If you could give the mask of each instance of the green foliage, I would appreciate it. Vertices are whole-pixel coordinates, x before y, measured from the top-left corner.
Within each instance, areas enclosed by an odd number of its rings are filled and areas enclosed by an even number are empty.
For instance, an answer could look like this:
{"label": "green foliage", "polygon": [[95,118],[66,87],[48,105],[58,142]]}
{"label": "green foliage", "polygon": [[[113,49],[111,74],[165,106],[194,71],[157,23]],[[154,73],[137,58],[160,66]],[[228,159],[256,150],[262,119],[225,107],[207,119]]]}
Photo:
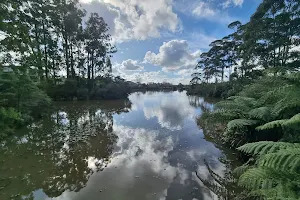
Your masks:
{"label": "green foliage", "polygon": [[276,121],[272,121],[265,124],[257,127],[256,129],[259,130],[267,130],[277,128],[281,128],[282,124],[287,120],[274,120]]}
{"label": "green foliage", "polygon": [[244,144],[239,150],[254,157],[236,171],[240,175],[239,184],[249,190],[249,194],[264,199],[299,199],[300,195],[300,134],[300,86],[299,59],[300,51],[294,47],[299,46],[300,1],[264,0],[259,6],[248,23],[233,22],[228,26],[235,32],[219,40],[212,42],[209,51],[202,54],[196,67],[193,78],[202,81],[201,85],[195,82],[194,89],[205,83],[216,81],[210,86],[212,91],[219,83],[224,81],[224,69],[234,67],[233,71],[229,70],[228,77],[229,81],[225,84],[235,83],[239,85],[240,91],[227,99],[216,104],[214,111],[206,111],[199,120],[205,125],[209,123],[222,128],[219,123],[228,124],[220,134],[223,141],[234,147]]}
{"label": "green foliage", "polygon": [[254,155],[257,160],[255,164],[251,167],[247,169],[243,172],[239,178],[239,185],[243,186],[251,191],[251,193],[259,195],[267,199],[297,199],[300,195],[300,148],[300,143],[268,142],[258,142],[256,143],[250,143],[238,148],[242,152]]}
{"label": "green foliage", "polygon": [[[93,98],[93,96],[99,88],[108,88],[112,90],[116,88],[108,85],[99,87],[97,84],[99,78],[112,77],[112,66],[110,58],[116,51],[115,46],[111,44],[111,37],[108,32],[109,28],[104,19],[96,13],[92,13],[87,18],[85,10],[81,8],[78,0],[70,1],[50,1],[42,0],[16,1],[8,0],[0,3],[1,17],[1,32],[4,37],[0,41],[0,107],[6,109],[13,108],[20,114],[22,119],[27,122],[31,119],[41,117],[42,115],[50,105],[50,97],[55,100],[63,100],[84,99]],[[109,98],[116,98],[124,97],[127,90],[122,93],[120,87],[117,91],[110,91],[100,95],[104,96],[109,93]]]}
{"label": "green foliage", "polygon": [[[211,123],[216,123],[218,122],[227,123],[227,127],[224,133],[223,138],[225,142],[229,142],[232,145],[242,144],[246,142],[254,142],[260,140],[278,140],[278,139],[294,141],[295,142],[299,141],[298,131],[300,131],[299,114],[300,104],[299,106],[300,92],[297,80],[295,76],[289,75],[282,76],[284,77],[273,79],[263,79],[259,80],[254,84],[245,87],[239,96],[232,96],[223,101],[218,102],[215,106],[215,110],[202,116],[200,120],[207,120]],[[265,85],[271,86],[266,88]],[[256,95],[257,92],[260,95]],[[237,143],[233,141],[239,141]]]}
{"label": "green foliage", "polygon": [[260,120],[267,121],[271,120],[271,108],[269,107],[263,106],[265,107],[261,107],[255,108],[251,110],[250,110],[248,114],[251,119],[256,119]]}
{"label": "green foliage", "polygon": [[255,125],[259,122],[257,120],[241,119],[235,119],[228,122],[227,126],[227,130],[229,131],[240,130],[244,130],[245,128],[246,127]]}
{"label": "green foliage", "polygon": [[1,113],[1,119],[0,128],[6,132],[5,134],[13,132],[13,129],[20,126],[22,124],[28,122],[33,118],[41,117],[42,115],[50,105],[50,100],[46,94],[39,88],[36,82],[34,82],[27,72],[16,69],[15,71],[7,72],[0,72],[0,96],[2,100],[0,103]]}
{"label": "green foliage", "polygon": [[262,142],[249,143],[242,146],[238,148],[238,150],[248,154],[257,155],[264,155],[270,153],[275,153],[279,151],[280,150],[282,150],[290,148],[300,148],[300,144],[294,143],[278,142],[264,141],[260,141]]}
{"label": "green foliage", "polygon": [[22,125],[23,121],[21,114],[15,110],[16,109],[9,107],[10,108],[6,108],[0,107],[0,126],[1,130],[0,135],[0,139],[4,138],[6,136],[12,132],[14,128],[19,126]]}
{"label": "green foliage", "polygon": [[188,88],[188,94],[192,94],[191,95],[195,94],[200,95],[206,97],[210,97],[225,98],[229,96],[233,95],[239,92],[241,88],[240,89],[239,85],[231,82],[215,83],[204,83],[198,84],[198,81],[197,84],[194,84]]}

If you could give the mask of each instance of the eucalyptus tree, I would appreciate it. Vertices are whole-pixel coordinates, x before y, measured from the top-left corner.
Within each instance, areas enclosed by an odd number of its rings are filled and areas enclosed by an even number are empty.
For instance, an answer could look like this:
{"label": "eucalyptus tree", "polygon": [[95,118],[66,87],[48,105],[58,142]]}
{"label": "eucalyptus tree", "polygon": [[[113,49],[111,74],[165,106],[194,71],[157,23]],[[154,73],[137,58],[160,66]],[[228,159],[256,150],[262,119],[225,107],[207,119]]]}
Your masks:
{"label": "eucalyptus tree", "polygon": [[86,28],[84,29],[85,39],[85,44],[86,44],[85,48],[87,52],[87,74],[90,90],[96,75],[101,72],[105,71],[106,66],[111,67],[110,65],[105,65],[106,61],[109,60],[108,58],[111,54],[116,52],[116,48],[111,43],[111,36],[108,32],[109,28],[102,17],[101,17],[96,13],[92,13],[86,23]]}

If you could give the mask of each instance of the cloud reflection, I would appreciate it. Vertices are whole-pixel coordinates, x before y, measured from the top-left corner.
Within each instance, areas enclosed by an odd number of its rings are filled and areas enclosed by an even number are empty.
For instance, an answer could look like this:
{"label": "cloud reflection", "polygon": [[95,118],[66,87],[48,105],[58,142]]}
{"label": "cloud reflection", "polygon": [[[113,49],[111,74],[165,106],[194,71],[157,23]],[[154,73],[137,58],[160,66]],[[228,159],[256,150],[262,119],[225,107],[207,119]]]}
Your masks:
{"label": "cloud reflection", "polygon": [[156,102],[154,101],[151,106],[145,106],[143,110],[146,119],[156,118],[161,126],[161,127],[166,128],[170,130],[180,130],[183,128],[185,120],[190,119],[192,119],[195,115],[195,110],[189,103],[189,99],[186,95],[185,93],[181,93],[177,92],[176,94],[176,98],[175,99],[173,95],[166,95],[156,99]]}
{"label": "cloud reflection", "polygon": [[[163,199],[166,195],[166,190],[171,182],[178,176],[180,184],[184,184],[184,182],[189,176],[186,170],[181,167],[175,167],[166,162],[169,152],[173,150],[174,144],[171,137],[167,137],[162,140],[157,140],[158,132],[142,129],[129,128],[129,127],[114,125],[114,133],[119,137],[116,147],[117,151],[112,155],[111,162],[107,168],[103,171],[93,175],[90,179],[86,187],[77,193],[66,191],[59,197],[52,199],[61,200],[66,200],[70,199],[75,200],[84,199],[99,199],[99,197],[106,199],[122,199],[126,200],[139,199]],[[89,167],[94,168],[100,160],[89,158],[87,163]]]}

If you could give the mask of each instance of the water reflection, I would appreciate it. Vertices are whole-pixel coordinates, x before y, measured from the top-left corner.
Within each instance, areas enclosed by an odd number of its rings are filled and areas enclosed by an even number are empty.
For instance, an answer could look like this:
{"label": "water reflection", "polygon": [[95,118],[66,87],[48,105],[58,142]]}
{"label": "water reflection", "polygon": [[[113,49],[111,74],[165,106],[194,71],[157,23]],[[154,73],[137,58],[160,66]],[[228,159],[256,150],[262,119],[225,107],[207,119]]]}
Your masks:
{"label": "water reflection", "polygon": [[99,199],[146,200],[171,200],[175,199],[190,200],[212,199],[216,196],[202,184],[194,172],[197,171],[206,178],[211,179],[204,160],[208,161],[212,169],[222,177],[227,167],[218,160],[224,154],[214,144],[205,140],[202,132],[198,127],[194,119],[201,111],[202,107],[209,109],[213,106],[201,98],[189,97],[183,92],[173,92],[169,93],[157,92],[146,93],[134,93],[129,97],[131,104],[127,101],[59,103],[49,118],[29,126],[27,132],[3,142],[0,158],[2,175],[0,181],[0,199],[25,199],[44,200],[48,199],[65,200]]}
{"label": "water reflection", "polygon": [[[119,101],[110,106],[108,102],[97,104],[100,102],[86,103],[62,103],[57,105],[52,115],[44,120],[31,125],[19,135],[12,138],[8,141],[3,141],[0,155],[1,167],[1,179],[0,183],[2,188],[1,192],[0,199],[7,199],[12,198],[21,199],[21,195],[31,194],[24,199],[32,199],[33,191],[40,188],[50,197],[56,197],[62,194],[65,190],[77,191],[86,186],[87,181],[93,172],[101,170],[107,165],[115,143],[117,139],[116,135],[112,133],[113,121],[113,114],[128,111],[130,104],[126,101]],[[94,166],[87,164],[91,160],[96,161]],[[39,197],[36,199],[43,199]]]}

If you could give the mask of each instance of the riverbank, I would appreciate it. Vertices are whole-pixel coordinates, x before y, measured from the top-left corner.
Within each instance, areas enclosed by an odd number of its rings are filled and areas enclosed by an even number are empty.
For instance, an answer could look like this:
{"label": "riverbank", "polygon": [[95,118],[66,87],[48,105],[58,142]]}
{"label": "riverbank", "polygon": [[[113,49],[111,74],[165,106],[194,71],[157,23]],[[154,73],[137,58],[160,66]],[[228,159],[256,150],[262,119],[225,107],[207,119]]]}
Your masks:
{"label": "riverbank", "polygon": [[[257,80],[253,83],[249,85],[245,85],[243,90],[239,93],[215,104],[215,110],[207,110],[199,119],[202,128],[207,129],[213,128],[211,131],[216,132],[223,143],[233,148],[237,148],[247,157],[252,156],[252,158],[243,165],[237,169],[239,178],[239,185],[252,192],[249,197],[257,195],[264,197],[274,197],[273,195],[294,198],[299,196],[297,186],[299,179],[295,180],[294,177],[300,175],[295,169],[300,166],[300,162],[296,158],[299,152],[300,142],[299,132],[300,128],[300,106],[299,102],[300,96],[300,85],[299,73],[273,77],[267,76]],[[261,188],[261,184],[266,184],[269,181],[274,184],[278,181],[285,186],[288,193],[283,194],[279,187],[273,186],[266,188]],[[281,173],[285,173],[285,179],[279,178]],[[285,168],[292,165],[295,168],[289,169]],[[271,190],[276,192],[271,195],[269,192]],[[274,162],[279,159],[283,162]],[[256,185],[257,181],[261,183]]]}

